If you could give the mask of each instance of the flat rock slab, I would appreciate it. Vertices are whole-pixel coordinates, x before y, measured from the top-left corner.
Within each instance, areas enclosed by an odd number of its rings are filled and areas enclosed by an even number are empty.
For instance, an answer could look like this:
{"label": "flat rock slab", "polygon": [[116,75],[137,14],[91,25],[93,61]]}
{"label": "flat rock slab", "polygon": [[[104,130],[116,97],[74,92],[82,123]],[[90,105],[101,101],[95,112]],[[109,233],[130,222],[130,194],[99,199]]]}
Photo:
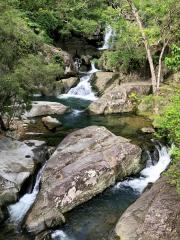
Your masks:
{"label": "flat rock slab", "polygon": [[141,150],[138,146],[131,144],[129,140],[115,135],[109,131],[104,127],[91,126],[86,128],[76,131],[67,136],[61,143],[48,161],[42,176],[42,183],[40,192],[36,201],[26,221],[26,226],[27,230],[35,234],[40,232],[47,228],[53,227],[60,224],[64,219],[63,214],[78,205],[89,200],[94,196],[101,192],[111,185],[114,184],[117,179],[121,179],[127,176],[138,172],[141,168]]}
{"label": "flat rock slab", "polygon": [[61,115],[65,113],[69,108],[66,106],[60,103],[54,102],[36,101],[34,101],[32,105],[32,107],[30,111],[26,113],[25,112],[25,116],[29,118],[41,116],[54,115]]}
{"label": "flat rock slab", "polygon": [[133,204],[127,209],[121,217],[116,226],[112,237],[109,238],[112,240],[174,240],[180,240],[180,196],[177,192],[176,188],[168,183],[165,177],[163,177],[155,183],[151,189],[142,194],[142,196]]}

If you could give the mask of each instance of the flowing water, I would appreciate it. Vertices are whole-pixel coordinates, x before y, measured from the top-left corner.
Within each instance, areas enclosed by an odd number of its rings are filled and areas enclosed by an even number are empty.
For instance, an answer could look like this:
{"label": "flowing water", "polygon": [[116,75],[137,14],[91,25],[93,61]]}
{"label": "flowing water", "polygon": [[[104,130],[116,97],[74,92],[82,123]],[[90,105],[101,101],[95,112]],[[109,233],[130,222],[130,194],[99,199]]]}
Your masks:
{"label": "flowing water", "polygon": [[63,94],[58,97],[61,98],[69,98],[71,97],[76,98],[80,98],[93,101],[94,100],[98,99],[97,98],[92,90],[91,84],[90,82],[94,73],[100,70],[96,69],[94,63],[92,63],[91,66],[91,70],[85,74],[85,75],[80,78],[80,80],[79,84],[75,87],[70,89],[68,93],[67,94]]}
{"label": "flowing water", "polygon": [[159,155],[159,160],[157,164],[153,165],[152,164],[152,160],[150,156],[150,158],[145,169],[143,169],[140,173],[140,177],[138,178],[136,178],[119,183],[115,186],[115,189],[121,188],[122,186],[125,187],[131,187],[133,190],[139,192],[137,193],[142,193],[144,189],[148,186],[149,183],[153,183],[157,181],[160,177],[161,173],[166,170],[171,161],[171,159],[167,149],[165,146],[161,146],[156,145],[155,147],[157,148]]}
{"label": "flowing water", "polygon": [[8,209],[10,217],[10,221],[18,225],[21,223],[28,211],[33,204],[36,198],[39,191],[40,185],[41,176],[44,168],[45,168],[45,164],[40,170],[37,175],[34,187],[32,191],[32,193],[26,194],[22,197],[21,197],[17,203],[13,204],[8,206]]}
{"label": "flowing water", "polygon": [[113,38],[115,34],[115,33],[111,26],[107,26],[105,31],[104,42],[103,46],[97,49],[100,50],[107,50],[111,48],[111,42],[112,44],[111,40],[113,40]]}
{"label": "flowing water", "polygon": [[[62,123],[62,127],[58,128],[56,132],[50,132],[44,127],[40,118],[34,119],[30,125],[24,139],[34,139],[45,140],[49,145],[54,146],[58,145],[63,138],[69,133],[75,130],[92,125],[102,125],[106,127],[115,134],[129,138],[135,143],[141,146],[144,150],[144,154],[148,160],[145,169],[136,177],[120,182],[106,190],[91,200],[83,204],[66,214],[66,224],[60,228],[50,232],[50,239],[59,240],[107,240],[109,235],[119,218],[126,208],[136,200],[149,183],[153,183],[159,178],[161,173],[166,169],[171,160],[167,150],[164,146],[158,145],[151,142],[151,135],[142,134],[139,130],[143,127],[150,126],[151,122],[145,118],[132,115],[118,115],[118,114],[107,116],[93,116],[89,115],[86,109],[91,102],[97,99],[96,94],[92,91],[91,84],[91,80],[94,73],[98,71],[93,64],[91,70],[82,76],[78,85],[70,90],[67,94],[61,95],[57,98],[53,97],[46,97],[34,96],[34,100],[45,101],[53,101],[60,102],[71,107],[72,111],[61,116],[56,116]],[[32,192],[21,197],[17,203],[13,204],[8,207],[10,217],[9,221],[18,225],[22,222],[35,200],[39,191],[41,177],[45,164],[37,174],[35,185]],[[0,229],[0,239],[15,240],[35,240],[33,236],[27,235],[23,232],[18,232],[6,227]],[[107,27],[103,46],[98,50],[105,50],[111,48],[110,41],[114,34],[112,27]],[[158,152],[158,161],[155,161],[153,153],[154,145]]]}

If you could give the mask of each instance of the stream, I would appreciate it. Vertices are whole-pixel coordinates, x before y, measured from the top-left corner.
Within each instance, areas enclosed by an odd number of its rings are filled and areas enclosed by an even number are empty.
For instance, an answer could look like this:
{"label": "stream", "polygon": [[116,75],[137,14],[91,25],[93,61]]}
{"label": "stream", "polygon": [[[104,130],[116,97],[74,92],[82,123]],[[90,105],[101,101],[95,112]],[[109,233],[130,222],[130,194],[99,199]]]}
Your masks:
{"label": "stream", "polygon": [[[93,101],[97,99],[96,95],[92,90],[91,85],[91,81],[93,74],[98,71],[92,63],[92,69],[81,76],[79,84],[73,88],[66,94],[61,95],[57,97],[42,97],[36,96],[33,100],[40,101],[48,101],[59,102],[71,107],[72,111],[61,116],[56,116],[62,123],[62,127],[60,127],[54,133],[47,130],[43,125],[40,118],[34,119],[28,127],[28,134],[25,135],[25,139],[32,139],[45,140],[49,146],[57,146],[64,137],[69,133],[77,129],[83,128],[92,125],[103,125],[112,132],[117,135],[129,138],[132,142],[137,144],[143,149],[144,155],[147,161],[146,166],[139,174],[116,184],[87,202],[77,207],[73,210],[65,214],[66,218],[66,225],[50,231],[48,239],[61,240],[107,240],[110,233],[121,215],[140,195],[149,183],[153,183],[159,178],[161,173],[167,168],[171,160],[166,147],[158,143],[151,140],[151,135],[144,134],[140,131],[142,127],[146,127],[151,125],[151,121],[143,117],[136,116],[131,114],[117,114],[106,116],[90,116],[86,110],[87,106]],[[20,198],[18,202],[8,207],[10,217],[9,221],[14,227],[13,228],[4,226],[0,230],[0,240],[15,240],[13,239],[22,240],[35,239],[34,237],[27,234],[21,230],[17,231],[17,227],[22,222],[35,200],[39,191],[41,177],[45,164],[39,171],[37,175],[35,185],[31,193],[26,194]],[[110,48],[109,41],[114,32],[109,26],[105,33],[104,45],[98,50],[105,50]]]}

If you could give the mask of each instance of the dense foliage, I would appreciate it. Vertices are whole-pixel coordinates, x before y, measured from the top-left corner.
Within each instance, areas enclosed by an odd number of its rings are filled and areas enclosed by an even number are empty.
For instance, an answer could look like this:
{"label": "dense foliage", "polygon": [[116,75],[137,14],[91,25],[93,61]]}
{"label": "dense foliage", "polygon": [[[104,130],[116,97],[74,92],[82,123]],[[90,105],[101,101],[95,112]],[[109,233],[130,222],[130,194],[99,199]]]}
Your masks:
{"label": "dense foliage", "polygon": [[[118,69],[126,71],[130,71],[139,70],[140,66],[142,67],[146,67],[146,51],[143,43],[141,34],[131,10],[127,0],[117,0],[115,1],[111,1],[114,8],[109,10],[108,14],[109,20],[116,31],[116,40],[114,46],[114,50],[109,53],[105,52],[101,60],[108,59],[105,63],[105,68],[110,69]],[[174,43],[178,42],[179,32],[179,11],[180,5],[179,1],[175,0],[167,0],[169,1],[159,0],[156,1],[152,0],[145,0],[143,1],[137,0],[132,1],[136,8],[138,12],[143,25],[148,44],[152,53],[155,66],[159,64],[158,60],[160,55],[161,50],[164,44],[172,45]],[[165,51],[168,52],[168,47]]]}
{"label": "dense foliage", "polygon": [[55,36],[66,37],[70,37],[72,33],[80,34],[87,37],[91,37],[98,29],[100,25],[104,23],[103,12],[106,9],[107,5],[106,1],[102,0],[98,0],[94,1],[88,0],[85,1],[81,0],[76,0],[72,1],[66,0],[61,1],[51,0],[36,0],[38,1],[30,0],[25,1],[21,0],[17,0],[10,3],[25,13],[28,18],[30,28],[31,26],[37,32],[45,31],[44,32],[47,38],[51,38],[51,41]]}
{"label": "dense foliage", "polygon": [[158,127],[160,136],[163,137],[167,138],[173,145],[172,157],[174,158],[173,162],[166,175],[170,178],[170,183],[176,184],[178,191],[180,191],[180,103],[180,90],[177,90],[172,98],[170,103],[168,105],[163,111],[162,115],[156,118],[156,124]]}

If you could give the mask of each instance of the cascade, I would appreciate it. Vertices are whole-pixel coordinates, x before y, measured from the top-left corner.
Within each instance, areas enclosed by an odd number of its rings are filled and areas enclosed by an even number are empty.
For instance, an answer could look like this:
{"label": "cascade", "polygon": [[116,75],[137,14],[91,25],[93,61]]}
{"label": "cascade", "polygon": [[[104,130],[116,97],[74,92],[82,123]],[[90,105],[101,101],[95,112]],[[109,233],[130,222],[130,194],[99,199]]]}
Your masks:
{"label": "cascade", "polygon": [[24,218],[26,214],[33,204],[36,198],[40,188],[40,182],[43,170],[44,169],[46,164],[39,170],[39,171],[37,175],[34,187],[32,191],[32,193],[28,193],[23,196],[19,199],[19,201],[14,204],[9,205],[8,208],[9,213],[10,217],[10,221],[16,223],[16,224],[20,224]]}
{"label": "cascade", "polygon": [[158,151],[159,155],[159,161],[154,165],[152,165],[152,160],[150,155],[148,153],[149,159],[145,168],[140,172],[140,176],[139,178],[135,178],[130,180],[126,180],[117,184],[114,188],[117,189],[121,187],[130,187],[134,190],[139,193],[142,193],[144,189],[148,186],[149,183],[153,183],[157,181],[160,177],[162,172],[166,170],[171,161],[171,159],[167,149],[165,146],[161,146],[157,145],[155,146]]}
{"label": "cascade", "polygon": [[92,90],[92,88],[90,82],[93,75],[95,73],[99,71],[95,66],[94,63],[91,63],[91,70],[85,74],[85,75],[80,78],[80,80],[79,84],[75,87],[70,89],[68,93],[67,94],[63,94],[58,97],[59,98],[67,98],[71,97],[76,98],[80,98],[93,101],[94,100],[98,99],[97,98]]}
{"label": "cascade", "polygon": [[105,31],[104,42],[103,46],[97,49],[100,50],[107,50],[111,48],[111,43],[110,42],[111,38],[114,38],[112,37],[116,34],[115,33],[111,26],[107,26]]}

